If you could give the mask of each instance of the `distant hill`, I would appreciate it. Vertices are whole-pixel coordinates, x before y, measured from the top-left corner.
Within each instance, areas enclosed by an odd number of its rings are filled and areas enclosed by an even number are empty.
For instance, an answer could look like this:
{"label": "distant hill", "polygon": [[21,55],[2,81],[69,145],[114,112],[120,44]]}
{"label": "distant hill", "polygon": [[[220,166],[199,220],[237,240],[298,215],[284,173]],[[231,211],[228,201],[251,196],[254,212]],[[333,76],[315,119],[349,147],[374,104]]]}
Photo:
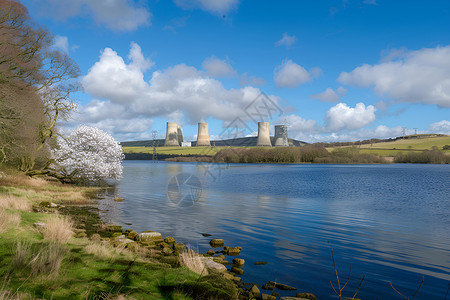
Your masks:
{"label": "distant hill", "polygon": [[[228,146],[235,147],[252,147],[256,146],[257,141],[257,137],[243,137],[245,138],[240,138],[223,140],[211,141],[211,146],[224,147]],[[153,147],[154,143],[156,147],[163,147],[165,140],[163,139],[155,139],[157,140],[131,141],[121,142],[122,147]],[[308,143],[289,138],[288,140],[290,146],[294,146],[299,147],[308,144]],[[196,141],[192,142],[192,146],[196,146]],[[274,137],[271,137],[272,145],[274,142]]]}

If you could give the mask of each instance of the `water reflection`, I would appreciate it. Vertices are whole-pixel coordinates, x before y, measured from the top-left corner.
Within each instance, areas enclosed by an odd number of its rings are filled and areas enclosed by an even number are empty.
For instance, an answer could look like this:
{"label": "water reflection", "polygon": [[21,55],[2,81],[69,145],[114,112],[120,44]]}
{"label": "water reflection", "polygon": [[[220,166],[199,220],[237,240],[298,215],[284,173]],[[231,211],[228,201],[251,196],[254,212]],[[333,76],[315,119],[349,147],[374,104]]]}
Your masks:
{"label": "water reflection", "polygon": [[[362,275],[366,274],[365,284],[358,295],[364,298],[375,295],[381,298],[392,298],[391,289],[385,282],[392,281],[408,290],[416,288],[416,279],[426,274],[426,281],[419,294],[425,298],[443,297],[442,290],[450,279],[450,235],[448,228],[450,224],[448,195],[450,166],[389,165],[384,166],[272,165],[231,165],[215,179],[205,173],[204,168],[194,163],[181,163],[124,161],[124,177],[114,194],[125,198],[124,203],[106,199],[100,203],[107,211],[107,218],[123,224],[132,222],[131,228],[137,231],[155,230],[193,245],[203,251],[207,251],[209,239],[199,234],[205,232],[224,239],[229,246],[245,246],[240,256],[247,260],[244,281],[263,283],[275,279],[315,293],[325,300],[333,295],[331,288],[324,288],[334,276],[330,252],[331,244],[341,270],[347,272],[351,264],[353,276],[348,288],[357,286]],[[181,173],[194,175],[201,183],[201,194],[193,205],[175,207],[168,197],[168,185],[171,179]],[[267,266],[252,266],[258,260],[270,261]],[[189,187],[184,193],[192,193]]]}

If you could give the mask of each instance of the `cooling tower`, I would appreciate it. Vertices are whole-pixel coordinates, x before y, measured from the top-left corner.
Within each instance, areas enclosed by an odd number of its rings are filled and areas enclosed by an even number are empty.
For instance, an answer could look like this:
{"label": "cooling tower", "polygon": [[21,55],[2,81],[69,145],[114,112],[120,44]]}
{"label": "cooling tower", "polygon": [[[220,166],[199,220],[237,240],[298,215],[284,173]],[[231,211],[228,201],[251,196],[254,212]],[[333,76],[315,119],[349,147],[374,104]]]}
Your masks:
{"label": "cooling tower", "polygon": [[183,138],[182,126],[178,126],[177,129],[177,135],[178,143],[181,147],[182,142],[184,141]]}
{"label": "cooling tower", "polygon": [[272,147],[271,142],[269,134],[269,122],[258,122],[258,133],[257,146],[264,147]]}
{"label": "cooling tower", "polygon": [[167,122],[166,139],[164,145],[165,146],[179,146],[178,139],[178,127],[176,122]]}
{"label": "cooling tower", "polygon": [[288,147],[289,145],[288,141],[287,126],[285,125],[276,125],[275,128],[275,135],[274,140],[275,138],[274,146],[281,147]]}
{"label": "cooling tower", "polygon": [[197,142],[196,146],[210,146],[210,143],[208,129],[208,123],[198,123],[198,131]]}

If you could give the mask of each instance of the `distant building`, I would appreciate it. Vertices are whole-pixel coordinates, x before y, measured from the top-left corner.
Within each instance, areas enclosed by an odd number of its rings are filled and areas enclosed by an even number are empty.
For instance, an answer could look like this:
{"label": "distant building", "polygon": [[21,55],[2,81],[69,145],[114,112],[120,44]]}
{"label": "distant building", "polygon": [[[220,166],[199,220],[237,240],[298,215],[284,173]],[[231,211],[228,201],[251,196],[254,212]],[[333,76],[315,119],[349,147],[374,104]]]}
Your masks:
{"label": "distant building", "polygon": [[191,147],[192,146],[191,142],[182,142],[181,145],[181,147]]}

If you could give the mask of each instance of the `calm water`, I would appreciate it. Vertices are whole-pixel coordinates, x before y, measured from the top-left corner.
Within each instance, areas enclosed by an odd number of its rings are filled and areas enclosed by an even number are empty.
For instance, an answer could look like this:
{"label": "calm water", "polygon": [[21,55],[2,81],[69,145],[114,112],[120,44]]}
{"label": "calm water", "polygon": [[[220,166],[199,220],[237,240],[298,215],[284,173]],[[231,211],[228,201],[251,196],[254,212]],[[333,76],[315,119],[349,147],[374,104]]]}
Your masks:
{"label": "calm water", "polygon": [[[137,231],[154,230],[190,245],[201,252],[208,251],[210,238],[222,238],[228,246],[244,246],[240,256],[246,260],[244,281],[262,284],[271,279],[297,287],[300,291],[313,292],[322,299],[333,298],[334,293],[329,283],[335,280],[330,245],[333,249],[341,280],[345,281],[351,268],[350,281],[343,294],[347,297],[352,297],[362,277],[367,274],[357,297],[365,299],[402,299],[390,288],[389,281],[405,295],[411,297],[425,275],[424,283],[415,299],[444,299],[450,278],[450,165],[299,165],[235,164],[224,166],[220,172],[212,165],[209,170],[195,163],[180,163],[141,161],[124,161],[124,177],[114,193],[126,199],[118,204],[107,198],[100,205],[108,211],[104,217]],[[177,205],[177,199],[168,198],[168,180],[180,173],[194,174],[200,181],[202,192],[195,188],[197,183],[193,181],[194,188],[182,187],[182,194],[193,194],[195,202],[191,203],[189,197]],[[254,261],[267,261],[268,265],[254,266]],[[202,236],[203,232],[213,234],[209,239]]]}

